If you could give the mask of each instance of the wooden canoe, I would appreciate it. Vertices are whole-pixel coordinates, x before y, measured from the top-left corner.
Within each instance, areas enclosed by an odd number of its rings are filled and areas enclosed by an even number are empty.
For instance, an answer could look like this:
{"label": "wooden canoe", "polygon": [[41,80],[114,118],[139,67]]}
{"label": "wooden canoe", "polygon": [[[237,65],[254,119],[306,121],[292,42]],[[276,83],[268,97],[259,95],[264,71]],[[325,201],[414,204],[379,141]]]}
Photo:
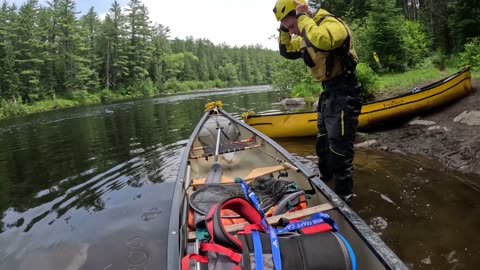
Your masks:
{"label": "wooden canoe", "polygon": [[[365,222],[326,185],[320,179],[318,174],[311,171],[273,140],[219,108],[214,108],[205,113],[193,132],[186,146],[180,162],[179,171],[174,191],[169,226],[167,270],[180,270],[180,259],[194,246],[196,235],[188,224],[190,207],[189,202],[193,189],[202,185],[216,163],[223,168],[223,174],[217,178],[223,183],[231,183],[235,177],[242,177],[247,181],[263,175],[272,173],[276,179],[288,172],[288,178],[303,190],[309,190],[308,207],[298,211],[268,218],[269,223],[274,224],[282,217],[293,218],[299,218],[308,217],[313,213],[320,211],[328,213],[339,226],[339,230],[349,242],[355,252],[358,269],[408,269],[405,265]],[[217,120],[222,119],[238,129],[238,138],[218,133],[223,140],[217,150],[215,136],[210,140],[214,145],[206,145],[204,126],[213,117]],[[243,225],[232,225],[227,227],[227,231],[234,231]]]}
{"label": "wooden canoe", "polygon": [[[393,120],[410,116],[416,115],[422,112],[447,104],[468,94],[472,90],[470,68],[466,67],[460,71],[448,77],[427,86],[420,88],[415,88],[411,92],[387,99],[363,104],[359,118],[358,129],[360,130],[380,124],[387,124]],[[245,113],[242,115],[245,122],[271,138],[313,136],[317,135],[317,112],[302,112],[298,113],[281,113],[265,114]]]}

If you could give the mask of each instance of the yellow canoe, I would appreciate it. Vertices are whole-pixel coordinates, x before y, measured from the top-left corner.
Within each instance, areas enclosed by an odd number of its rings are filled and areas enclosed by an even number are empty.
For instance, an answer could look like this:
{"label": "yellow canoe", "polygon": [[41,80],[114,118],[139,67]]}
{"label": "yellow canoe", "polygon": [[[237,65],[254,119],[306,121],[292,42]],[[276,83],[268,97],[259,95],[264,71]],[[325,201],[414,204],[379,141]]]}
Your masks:
{"label": "yellow canoe", "polygon": [[[386,123],[395,119],[415,115],[421,112],[447,104],[468,94],[471,90],[471,78],[470,67],[465,67],[464,69],[448,77],[427,86],[421,88],[417,88],[414,91],[391,98],[364,104],[362,107],[358,125],[358,129],[364,129],[377,124]],[[268,136],[273,138],[282,137],[291,137],[314,136],[317,134],[317,112],[289,113],[257,114],[249,112],[242,115],[244,122]]]}

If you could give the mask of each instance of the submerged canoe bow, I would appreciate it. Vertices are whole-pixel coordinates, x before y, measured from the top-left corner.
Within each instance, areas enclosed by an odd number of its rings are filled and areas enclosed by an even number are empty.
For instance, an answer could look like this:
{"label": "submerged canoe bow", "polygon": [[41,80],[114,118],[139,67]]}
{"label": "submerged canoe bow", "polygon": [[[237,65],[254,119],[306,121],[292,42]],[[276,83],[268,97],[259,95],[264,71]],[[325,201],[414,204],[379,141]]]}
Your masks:
{"label": "submerged canoe bow", "polygon": [[[205,187],[210,183],[216,183],[222,187],[231,183],[237,177],[241,177],[247,182],[260,181],[258,177],[270,176],[273,181],[280,181],[285,178],[294,183],[296,187],[309,194],[303,202],[305,207],[297,211],[289,209],[289,213],[271,216],[267,219],[270,224],[276,224],[281,217],[300,219],[308,218],[313,214],[320,211],[328,214],[335,221],[339,228],[339,232],[347,239],[355,254],[358,269],[408,269],[405,265],[365,222],[330,189],[327,185],[322,182],[317,174],[312,172],[274,141],[258,131],[232,116],[217,106],[206,111],[193,132],[187,144],[180,162],[179,170],[174,191],[169,225],[167,270],[180,270],[180,261],[187,254],[192,252],[198,244],[197,238],[198,234],[192,226],[192,211],[195,192]],[[244,225],[234,224],[226,227],[226,231],[236,231]],[[197,269],[207,269],[203,266]]]}
{"label": "submerged canoe bow", "polygon": [[[427,86],[420,88],[415,88],[411,92],[387,99],[363,104],[359,118],[358,129],[364,129],[375,125],[388,123],[389,121],[418,114],[425,111],[447,104],[468,94],[471,90],[471,77],[470,68],[466,67],[460,71],[448,77]],[[245,113],[242,115],[245,122],[271,138],[313,136],[317,135],[317,112],[303,112],[299,113],[281,113],[265,114]]]}

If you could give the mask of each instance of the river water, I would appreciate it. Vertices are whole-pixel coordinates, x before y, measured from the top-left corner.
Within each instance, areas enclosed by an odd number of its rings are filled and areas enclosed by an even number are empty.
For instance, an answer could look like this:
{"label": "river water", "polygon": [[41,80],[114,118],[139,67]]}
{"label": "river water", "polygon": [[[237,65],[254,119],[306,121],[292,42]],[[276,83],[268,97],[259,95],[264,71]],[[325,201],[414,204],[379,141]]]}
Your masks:
{"label": "river water", "polygon": [[[267,87],[254,87],[216,92],[166,96],[93,106],[80,107],[1,120],[0,127],[0,269],[40,270],[113,269],[145,270],[150,269],[163,269],[166,261],[166,239],[173,187],[183,149],[207,102],[223,100],[225,110],[239,117],[240,113],[251,108],[258,112],[285,110],[278,104],[278,94]],[[480,264],[480,238],[477,233],[480,226],[480,187],[478,175],[466,175],[447,172],[437,163],[418,156],[409,156],[366,150],[357,150],[355,160],[355,196],[353,208],[411,269],[476,269]],[[284,139],[277,141],[314,171],[316,161],[313,138]]]}

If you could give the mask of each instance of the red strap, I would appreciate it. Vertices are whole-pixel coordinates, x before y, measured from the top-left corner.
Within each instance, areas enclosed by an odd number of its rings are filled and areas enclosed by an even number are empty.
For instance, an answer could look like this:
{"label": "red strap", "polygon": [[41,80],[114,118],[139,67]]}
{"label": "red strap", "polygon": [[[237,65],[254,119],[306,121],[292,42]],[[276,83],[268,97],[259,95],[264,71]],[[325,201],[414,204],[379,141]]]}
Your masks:
{"label": "red strap", "polygon": [[181,263],[181,269],[184,270],[189,270],[190,268],[190,260],[193,260],[202,263],[208,263],[208,258],[207,256],[203,256],[198,254],[192,253],[193,254],[189,254],[183,257]]}
{"label": "red strap", "polygon": [[307,234],[311,234],[323,232],[328,231],[332,231],[333,229],[329,224],[325,223],[321,223],[316,225],[304,228],[301,229],[302,233]]}
{"label": "red strap", "polygon": [[206,251],[218,253],[228,256],[232,261],[238,264],[241,260],[242,259],[242,255],[238,253],[237,253],[230,249],[217,244],[209,243],[202,243],[200,246],[201,250]]}
{"label": "red strap", "polygon": [[239,215],[251,224],[261,224],[262,220],[262,216],[249,201],[241,197],[232,197],[234,198],[229,198],[218,203],[212,207],[206,217],[207,229],[210,235],[212,242],[240,251],[242,248],[242,242],[238,238],[226,231],[221,221],[221,211],[226,209],[231,210]]}

